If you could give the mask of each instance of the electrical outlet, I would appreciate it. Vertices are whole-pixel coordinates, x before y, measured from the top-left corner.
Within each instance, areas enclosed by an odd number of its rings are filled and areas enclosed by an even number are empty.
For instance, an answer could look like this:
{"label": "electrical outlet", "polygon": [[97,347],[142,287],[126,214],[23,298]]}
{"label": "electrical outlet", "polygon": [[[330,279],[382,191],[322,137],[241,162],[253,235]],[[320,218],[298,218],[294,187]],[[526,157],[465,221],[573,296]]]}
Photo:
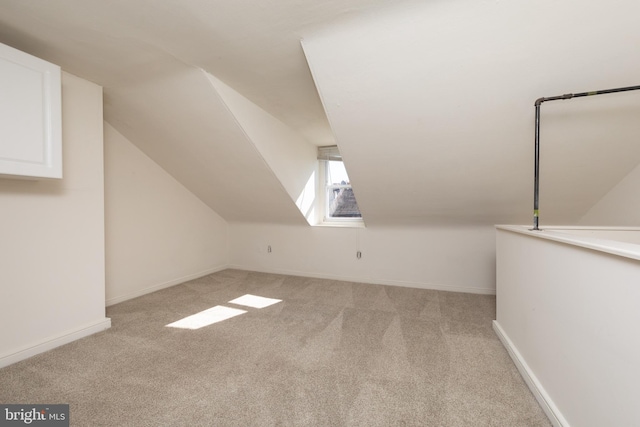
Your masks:
{"label": "electrical outlet", "polygon": [[271,253],[272,251],[271,245],[268,245],[267,248],[267,253]]}

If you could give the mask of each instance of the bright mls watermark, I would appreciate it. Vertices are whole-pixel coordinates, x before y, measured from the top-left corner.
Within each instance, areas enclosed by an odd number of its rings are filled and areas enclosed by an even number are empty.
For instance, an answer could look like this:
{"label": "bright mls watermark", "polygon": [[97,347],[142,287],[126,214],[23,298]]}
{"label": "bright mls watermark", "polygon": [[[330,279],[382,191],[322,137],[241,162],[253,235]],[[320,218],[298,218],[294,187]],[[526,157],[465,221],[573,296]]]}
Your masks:
{"label": "bright mls watermark", "polygon": [[59,427],[69,427],[69,404],[0,404],[0,427],[19,426]]}

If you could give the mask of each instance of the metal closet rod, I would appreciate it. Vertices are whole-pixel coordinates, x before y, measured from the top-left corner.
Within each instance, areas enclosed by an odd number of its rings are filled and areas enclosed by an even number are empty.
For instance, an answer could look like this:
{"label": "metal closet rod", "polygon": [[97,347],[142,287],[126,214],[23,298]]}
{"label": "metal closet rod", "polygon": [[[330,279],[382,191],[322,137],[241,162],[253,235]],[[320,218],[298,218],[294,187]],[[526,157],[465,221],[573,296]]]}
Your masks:
{"label": "metal closet rod", "polygon": [[547,101],[564,100],[575,98],[621,92],[640,90],[640,85],[619,88],[585,92],[573,94],[567,94],[556,96],[538,98],[535,102],[535,154],[534,177],[534,201],[533,224],[533,230],[539,230],[539,176],[540,154],[540,108],[542,103]]}

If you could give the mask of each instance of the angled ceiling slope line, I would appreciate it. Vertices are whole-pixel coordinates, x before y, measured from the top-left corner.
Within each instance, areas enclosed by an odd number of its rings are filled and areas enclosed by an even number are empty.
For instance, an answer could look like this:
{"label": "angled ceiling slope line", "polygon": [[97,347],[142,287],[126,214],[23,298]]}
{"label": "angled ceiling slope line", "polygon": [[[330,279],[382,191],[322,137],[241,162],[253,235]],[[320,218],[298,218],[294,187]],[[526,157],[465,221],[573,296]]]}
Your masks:
{"label": "angled ceiling slope line", "polygon": [[314,193],[317,163],[316,156],[317,148],[292,129],[211,74],[203,71],[222,100],[245,134],[248,140],[252,142],[268,166],[273,172],[287,193],[310,224],[316,221],[312,211],[314,204],[312,198],[308,193]]}
{"label": "angled ceiling slope line", "polygon": [[224,219],[231,222],[266,222],[292,224],[305,224],[304,219],[279,181],[221,99],[204,72],[199,69],[176,62],[170,67],[165,67],[162,75],[152,75],[144,82],[105,89],[105,118],[110,124]]}

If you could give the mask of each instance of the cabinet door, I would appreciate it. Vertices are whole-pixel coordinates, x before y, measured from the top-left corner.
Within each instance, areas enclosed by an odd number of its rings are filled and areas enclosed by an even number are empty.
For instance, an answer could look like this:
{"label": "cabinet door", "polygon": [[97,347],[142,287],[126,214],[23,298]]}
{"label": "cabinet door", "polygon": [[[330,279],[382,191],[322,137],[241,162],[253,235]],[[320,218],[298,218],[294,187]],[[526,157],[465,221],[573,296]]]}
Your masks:
{"label": "cabinet door", "polygon": [[0,43],[0,177],[29,178],[62,178],[61,91],[61,74],[60,67]]}

